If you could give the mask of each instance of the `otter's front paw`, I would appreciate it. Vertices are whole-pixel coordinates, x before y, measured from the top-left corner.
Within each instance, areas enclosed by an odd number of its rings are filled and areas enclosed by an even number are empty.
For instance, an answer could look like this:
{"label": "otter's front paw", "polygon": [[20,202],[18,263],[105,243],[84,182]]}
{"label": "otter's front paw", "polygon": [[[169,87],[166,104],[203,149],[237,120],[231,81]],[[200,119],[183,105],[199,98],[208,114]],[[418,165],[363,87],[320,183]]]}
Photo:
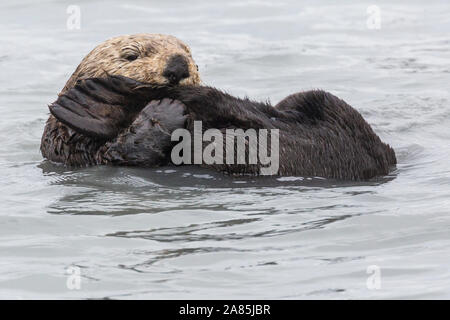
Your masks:
{"label": "otter's front paw", "polygon": [[165,164],[170,153],[170,148],[172,144],[171,137],[172,131],[178,128],[183,128],[186,120],[185,107],[182,103],[176,100],[166,99],[150,102],[139,114],[132,124],[123,132],[118,136],[116,140],[105,145],[102,151],[102,162],[119,165],[148,166],[155,166]]}
{"label": "otter's front paw", "polygon": [[186,113],[186,106],[180,101],[167,98],[163,98],[165,99],[152,101],[141,111],[140,116],[151,121],[156,125],[161,126],[162,130],[166,131],[170,134],[176,129],[180,128],[184,128],[187,116]]}

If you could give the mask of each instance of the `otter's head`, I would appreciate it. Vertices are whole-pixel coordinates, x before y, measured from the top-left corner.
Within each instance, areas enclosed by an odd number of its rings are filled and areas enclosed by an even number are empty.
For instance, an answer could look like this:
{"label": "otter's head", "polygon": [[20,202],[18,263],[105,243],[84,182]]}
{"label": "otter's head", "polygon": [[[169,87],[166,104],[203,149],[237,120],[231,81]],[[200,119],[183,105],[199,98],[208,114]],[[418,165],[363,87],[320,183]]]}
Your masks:
{"label": "otter's head", "polygon": [[143,82],[162,85],[166,84],[177,85],[197,85],[201,82],[197,66],[192,57],[189,47],[175,37],[169,35],[155,34],[137,34],[135,35],[126,35],[117,37],[107,40],[96,47],[85,57],[67,82],[61,93],[63,93],[75,85],[77,80],[95,77],[102,77],[108,75],[120,75],[128,77],[138,81]]}

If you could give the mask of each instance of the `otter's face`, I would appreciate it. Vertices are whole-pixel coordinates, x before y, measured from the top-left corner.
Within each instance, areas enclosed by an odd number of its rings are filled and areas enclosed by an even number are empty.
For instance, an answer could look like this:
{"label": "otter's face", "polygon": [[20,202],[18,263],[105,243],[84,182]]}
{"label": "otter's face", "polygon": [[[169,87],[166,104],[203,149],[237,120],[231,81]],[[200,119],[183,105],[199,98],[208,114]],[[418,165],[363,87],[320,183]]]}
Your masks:
{"label": "otter's face", "polygon": [[92,50],[82,61],[72,76],[66,84],[62,92],[66,91],[74,85],[77,80],[93,77],[101,77],[107,74],[114,75],[122,75],[143,82],[164,85],[164,84],[179,85],[197,85],[201,83],[198,68],[193,59],[189,47],[173,36],[157,34],[138,34],[122,36],[110,39],[104,42]]}

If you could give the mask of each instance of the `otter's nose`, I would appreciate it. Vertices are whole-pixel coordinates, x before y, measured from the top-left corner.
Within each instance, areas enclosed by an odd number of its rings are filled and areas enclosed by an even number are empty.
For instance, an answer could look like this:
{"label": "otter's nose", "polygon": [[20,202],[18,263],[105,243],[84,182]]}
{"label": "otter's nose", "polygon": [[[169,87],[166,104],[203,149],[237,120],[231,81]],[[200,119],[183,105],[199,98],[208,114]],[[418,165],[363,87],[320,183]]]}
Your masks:
{"label": "otter's nose", "polygon": [[181,55],[172,55],[169,59],[163,74],[164,77],[169,80],[169,83],[173,85],[177,85],[181,80],[189,77],[189,71],[188,64],[185,58]]}

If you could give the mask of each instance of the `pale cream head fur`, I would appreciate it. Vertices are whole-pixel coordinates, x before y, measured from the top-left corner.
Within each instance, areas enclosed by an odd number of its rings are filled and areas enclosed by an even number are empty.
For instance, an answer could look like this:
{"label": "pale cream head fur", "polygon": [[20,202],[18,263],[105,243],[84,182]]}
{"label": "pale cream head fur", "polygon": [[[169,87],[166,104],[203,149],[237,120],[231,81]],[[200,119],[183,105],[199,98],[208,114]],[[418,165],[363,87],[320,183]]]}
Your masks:
{"label": "pale cream head fur", "polygon": [[136,34],[134,35],[126,35],[113,38],[107,40],[96,47],[85,57],[67,82],[61,93],[63,93],[75,85],[77,80],[95,77],[102,77],[108,74],[113,75],[122,75],[142,82],[158,84],[167,84],[168,80],[163,75],[164,70],[168,61],[171,56],[179,54],[186,58],[189,70],[189,77],[180,81],[179,85],[197,85],[201,83],[198,68],[193,59],[189,47],[174,36],[159,34]]}

